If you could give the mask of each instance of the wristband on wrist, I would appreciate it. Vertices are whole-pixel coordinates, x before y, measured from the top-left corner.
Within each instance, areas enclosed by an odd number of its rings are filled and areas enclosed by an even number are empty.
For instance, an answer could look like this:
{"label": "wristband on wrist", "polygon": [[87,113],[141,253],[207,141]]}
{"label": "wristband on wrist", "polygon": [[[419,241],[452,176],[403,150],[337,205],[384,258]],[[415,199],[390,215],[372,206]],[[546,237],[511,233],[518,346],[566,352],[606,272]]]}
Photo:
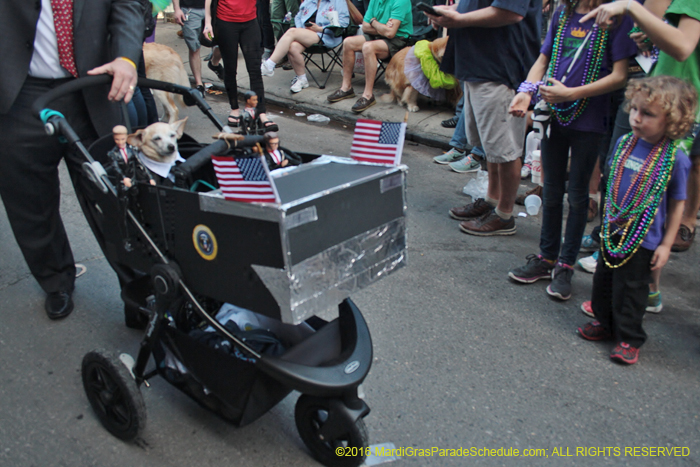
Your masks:
{"label": "wristband on wrist", "polygon": [[137,69],[137,67],[135,63],[130,59],[122,56],[123,57],[118,57],[118,59],[123,60],[131,64],[134,68],[135,69]]}
{"label": "wristband on wrist", "polygon": [[538,90],[539,86],[543,84],[544,82],[543,81],[539,81],[535,83],[534,83],[530,81],[525,81],[520,84],[520,85],[517,90],[518,93],[523,92],[530,94],[535,94]]}

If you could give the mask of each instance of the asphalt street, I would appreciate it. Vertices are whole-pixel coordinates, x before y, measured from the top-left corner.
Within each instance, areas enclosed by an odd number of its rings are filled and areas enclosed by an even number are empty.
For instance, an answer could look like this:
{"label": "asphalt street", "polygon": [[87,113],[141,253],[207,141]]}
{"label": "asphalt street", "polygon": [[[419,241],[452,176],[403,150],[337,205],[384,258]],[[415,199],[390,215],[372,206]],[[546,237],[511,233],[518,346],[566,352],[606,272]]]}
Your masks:
{"label": "asphalt street", "polygon": [[[589,296],[592,276],[578,269],[573,277],[574,293],[567,303],[548,298],[545,280],[525,287],[511,283],[506,272],[537,251],[540,217],[518,217],[515,237],[476,238],[463,234],[447,214],[449,208],[469,201],[460,191],[473,175],[459,175],[431,162],[439,150],[407,142],[403,160],[408,166],[407,210],[409,266],[353,296],[372,331],[375,360],[363,388],[372,411],[366,419],[371,444],[390,443],[405,450],[393,466],[507,466],[571,465],[700,466],[700,338],[698,246],[672,257],[662,276],[663,313],[646,317],[645,327],[650,337],[636,365],[624,368],[609,361],[610,344],[584,342],[573,331],[588,320],[578,308]],[[3,323],[0,332],[0,466],[174,466],[315,466],[296,431],[293,413],[297,394],[292,394],[255,423],[239,429],[204,409],[158,377],[142,390],[148,413],[148,426],[136,443],[123,443],[102,428],[87,402],[79,375],[83,354],[97,347],[137,355],[141,332],[125,328],[117,278],[105,260],[77,204],[66,171],[62,168],[62,211],[77,262],[87,265],[87,273],[76,281],[75,310],[66,320],[51,322],[43,311],[44,295],[26,268],[4,214],[0,215],[0,303]],[[335,122],[325,126],[310,123],[281,107],[269,112],[280,125],[282,144],[297,150],[346,156],[354,129]],[[197,110],[189,109],[188,134],[207,142],[215,130]],[[472,451],[478,456],[457,458],[422,449],[505,449],[505,451]],[[530,457],[507,457],[508,450],[539,449]],[[220,117],[228,113],[221,97],[209,99]],[[662,457],[648,447],[677,448],[673,457]]]}

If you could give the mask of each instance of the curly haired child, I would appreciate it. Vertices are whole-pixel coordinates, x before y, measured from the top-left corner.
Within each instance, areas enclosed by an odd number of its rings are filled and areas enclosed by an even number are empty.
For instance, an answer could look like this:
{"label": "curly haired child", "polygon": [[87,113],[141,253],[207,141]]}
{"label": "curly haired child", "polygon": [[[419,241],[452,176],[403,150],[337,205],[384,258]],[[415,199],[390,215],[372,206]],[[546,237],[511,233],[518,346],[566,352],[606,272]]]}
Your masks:
{"label": "curly haired child", "polygon": [[637,363],[640,348],[648,338],[642,326],[651,279],[651,271],[661,269],[668,261],[672,245],[680,224],[686,197],[686,182],[691,162],[675,141],[686,135],[692,127],[696,115],[698,94],[694,87],[682,80],[667,75],[636,80],[631,80],[626,92],[627,107],[632,132],[620,138],[613,156],[610,160],[605,209],[601,234],[601,251],[593,280],[592,307],[596,320],[578,328],[578,334],[586,340],[597,341],[613,339],[617,343],[609,357],[614,361],[626,364]]}

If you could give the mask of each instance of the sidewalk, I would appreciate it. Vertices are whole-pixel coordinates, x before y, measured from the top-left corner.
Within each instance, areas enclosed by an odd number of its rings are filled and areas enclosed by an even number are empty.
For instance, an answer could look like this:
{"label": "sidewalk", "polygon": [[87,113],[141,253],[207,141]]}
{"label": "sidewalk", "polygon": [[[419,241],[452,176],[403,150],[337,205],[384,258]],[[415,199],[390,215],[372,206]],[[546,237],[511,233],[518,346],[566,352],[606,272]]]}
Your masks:
{"label": "sidewalk", "polygon": [[[319,89],[309,77],[310,87],[294,95],[289,89],[294,72],[277,68],[273,77],[263,77],[267,102],[275,105],[292,109],[309,114],[318,113],[325,115],[336,121],[353,124],[359,117],[387,121],[403,121],[407,110],[395,103],[387,104],[379,102],[361,114],[352,113],[351,108],[356,99],[349,99],[333,104],[328,103],[326,97],[340,86],[342,78],[340,69],[336,66],[325,89]],[[420,111],[409,113],[406,139],[426,145],[448,149],[453,130],[441,127],[440,122],[453,116],[453,110],[445,106],[433,106],[426,100],[419,100]],[[188,73],[192,79],[186,43],[176,33],[181,28],[178,24],[159,21],[156,30],[156,42],[166,45],[174,49],[182,58]],[[249,81],[242,54],[239,51],[238,70],[238,79],[239,93],[249,89]],[[223,84],[207,66],[202,62],[203,81],[212,83],[215,89],[224,90]],[[375,85],[375,97],[388,92],[388,87],[382,77]],[[353,82],[356,94],[360,96],[364,83],[364,75],[357,75]],[[206,56],[211,50],[202,46],[201,57]],[[317,76],[326,76],[319,71]]]}

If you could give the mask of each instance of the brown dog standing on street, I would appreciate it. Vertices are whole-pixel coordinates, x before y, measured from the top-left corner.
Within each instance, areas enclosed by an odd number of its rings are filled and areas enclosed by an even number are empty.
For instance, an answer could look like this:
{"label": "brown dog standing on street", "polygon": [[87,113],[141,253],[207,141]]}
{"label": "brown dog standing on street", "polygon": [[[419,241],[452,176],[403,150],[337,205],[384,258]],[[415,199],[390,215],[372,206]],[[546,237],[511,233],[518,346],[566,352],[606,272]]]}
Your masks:
{"label": "brown dog standing on street", "polygon": [[[162,81],[168,82],[180,85],[190,87],[189,79],[182,60],[178,54],[171,48],[162,44],[152,43],[146,43],[143,47],[144,58],[147,78]],[[179,108],[184,108],[185,106],[182,96],[178,94],[174,94],[154,89],[153,93],[163,107],[164,111],[163,120],[172,123],[178,119],[179,113]]]}
{"label": "brown dog standing on street", "polygon": [[[410,81],[404,72],[406,56],[411,47],[406,47],[393,56],[386,69],[384,77],[385,82],[389,85],[391,92],[381,97],[381,101],[385,103],[390,103],[396,101],[401,105],[406,105],[408,110],[412,112],[417,112],[419,108],[417,103],[419,92],[412,86]],[[446,37],[433,40],[429,45],[431,52],[437,63],[441,63],[445,50],[448,38]],[[452,90],[446,90],[447,100],[454,106],[462,95],[459,86]]]}

